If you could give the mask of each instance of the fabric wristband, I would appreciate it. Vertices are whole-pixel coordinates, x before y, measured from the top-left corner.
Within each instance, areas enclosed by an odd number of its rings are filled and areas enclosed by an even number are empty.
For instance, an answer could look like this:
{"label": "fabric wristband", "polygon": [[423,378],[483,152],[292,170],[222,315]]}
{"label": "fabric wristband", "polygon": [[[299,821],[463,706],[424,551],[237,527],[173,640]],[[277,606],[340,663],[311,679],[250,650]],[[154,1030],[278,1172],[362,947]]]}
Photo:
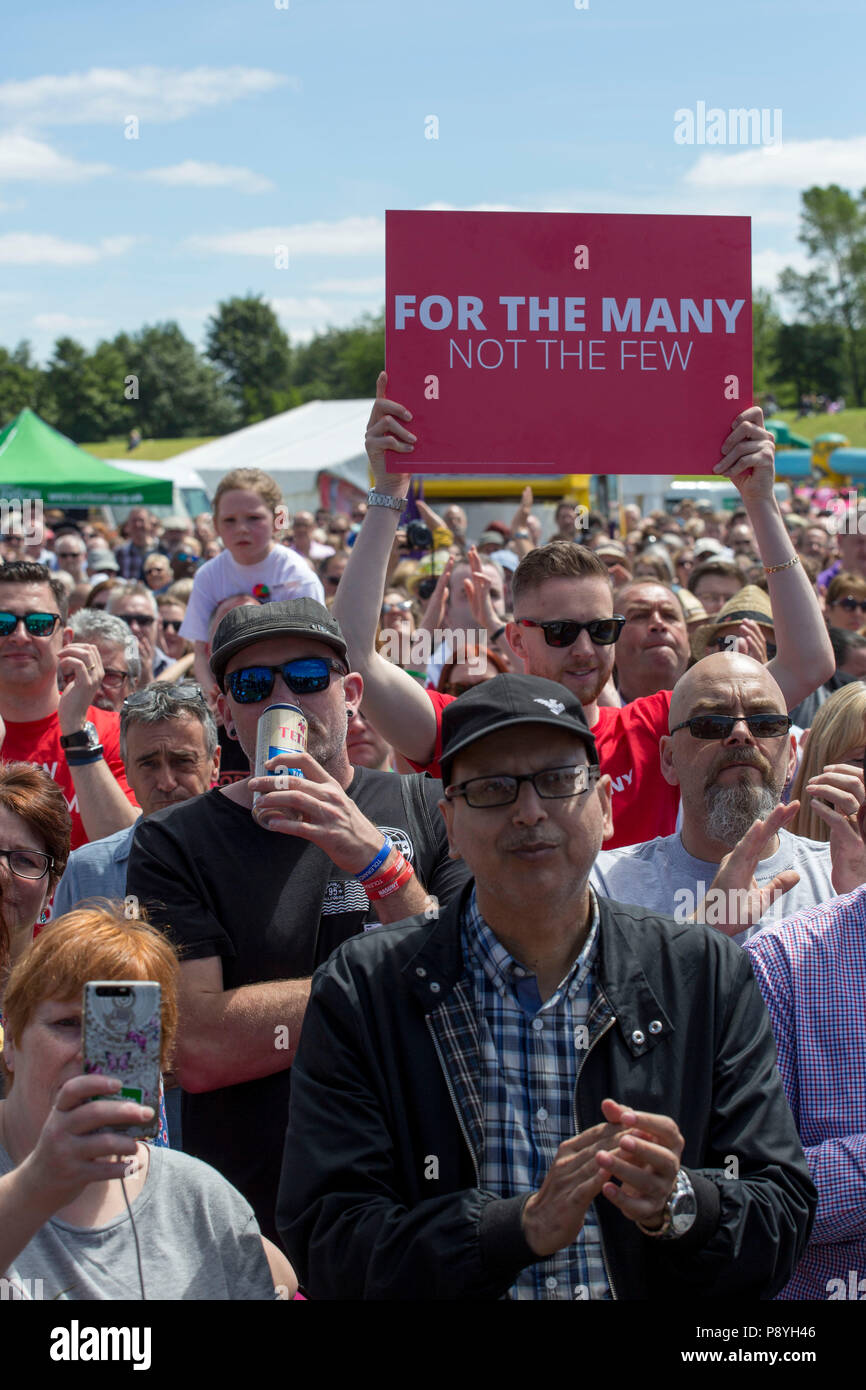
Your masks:
{"label": "fabric wristband", "polygon": [[65,754],[67,765],[70,767],[80,766],[96,762],[102,759],[104,755],[103,745],[99,744],[88,749],[79,751],[71,750],[66,750]]}
{"label": "fabric wristband", "polygon": [[380,851],[368,865],[361,871],[356,876],[359,882],[363,883],[373,876],[378,868],[384,863],[393,847],[392,842],[386,833],[384,839],[384,843]]}

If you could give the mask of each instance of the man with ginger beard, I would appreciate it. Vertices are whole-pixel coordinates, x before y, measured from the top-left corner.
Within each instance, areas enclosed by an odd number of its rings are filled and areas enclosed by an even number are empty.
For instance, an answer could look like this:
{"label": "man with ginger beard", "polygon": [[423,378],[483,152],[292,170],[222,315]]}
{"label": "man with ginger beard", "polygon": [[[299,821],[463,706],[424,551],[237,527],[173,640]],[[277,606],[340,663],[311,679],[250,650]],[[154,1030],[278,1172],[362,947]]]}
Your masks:
{"label": "man with ginger beard", "polygon": [[[705,920],[742,942],[772,916],[793,914],[853,887],[842,881],[843,866],[834,866],[830,844],[791,834],[783,827],[794,816],[798,802],[777,811],[784,786],[795,766],[796,746],[782,693],[768,667],[745,655],[721,652],[702,659],[676,683],[671,700],[669,734],[660,740],[661,766],[666,781],[681,791],[683,814],[681,831],[623,848],[600,852],[590,880],[599,892],[621,902],[635,902],[683,921],[689,919],[715,884],[723,860],[749,835],[755,821],[769,822],[766,839],[753,831],[750,843],[760,837],[760,851],[754,866],[754,885],[765,890],[762,915],[755,921],[742,904],[743,919],[728,917],[728,903],[716,921],[708,909]],[[724,887],[750,887],[748,878],[743,884],[725,881]]]}

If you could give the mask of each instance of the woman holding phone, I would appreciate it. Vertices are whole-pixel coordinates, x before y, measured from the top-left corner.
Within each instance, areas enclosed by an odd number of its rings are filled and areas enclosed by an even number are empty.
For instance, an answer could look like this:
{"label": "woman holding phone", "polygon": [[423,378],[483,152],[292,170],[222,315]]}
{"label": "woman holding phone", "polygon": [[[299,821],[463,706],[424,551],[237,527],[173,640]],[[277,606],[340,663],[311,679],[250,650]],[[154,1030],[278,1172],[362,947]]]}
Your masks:
{"label": "woman holding phone", "polygon": [[71,911],[46,928],[13,966],[5,995],[5,1037],[2,1064],[6,1079],[6,1099],[0,1105],[0,1274],[20,1297],[51,1299],[254,1299],[292,1298],[298,1286],[286,1257],[262,1237],[250,1206],[218,1172],[190,1155],[138,1141],[122,1131],[100,1132],[106,1125],[147,1125],[153,1109],[128,1100],[93,1100],[121,1089],[118,1079],[82,1074],[82,991],[88,980],[154,980],[161,988],[161,1066],[168,1066],[177,1026],[177,958],[166,938],[143,920],[124,918],[120,905]]}

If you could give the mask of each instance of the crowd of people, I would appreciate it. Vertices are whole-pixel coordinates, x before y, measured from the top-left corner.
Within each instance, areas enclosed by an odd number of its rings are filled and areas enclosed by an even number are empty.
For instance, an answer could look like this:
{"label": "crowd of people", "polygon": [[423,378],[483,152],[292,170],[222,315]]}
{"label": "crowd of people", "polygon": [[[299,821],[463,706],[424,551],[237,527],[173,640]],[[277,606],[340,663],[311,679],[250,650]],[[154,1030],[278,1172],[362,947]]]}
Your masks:
{"label": "crowd of people", "polygon": [[[0,829],[0,1280],[14,1297],[93,1299],[665,1299],[681,1296],[824,1300],[849,1296],[849,1270],[866,1269],[866,792],[866,538],[805,493],[780,506],[774,491],[774,443],[757,406],[740,413],[706,467],[735,484],[741,503],[726,514],[685,499],[669,514],[626,506],[607,518],[563,497],[547,536],[530,488],[471,535],[465,511],[410,499],[412,412],[389,398],[383,372],[365,440],[374,487],[349,513],[285,513],[277,483],[258,469],[237,469],[219,482],[211,515],[162,521],[136,506],[120,533],[53,515],[39,544],[4,536],[0,572]],[[123,1077],[86,1074],[82,1054],[82,989],[91,980],[156,981],[161,987],[160,1091],[148,1104],[119,1096]],[[257,760],[259,721],[273,703],[301,709],[307,745]]]}

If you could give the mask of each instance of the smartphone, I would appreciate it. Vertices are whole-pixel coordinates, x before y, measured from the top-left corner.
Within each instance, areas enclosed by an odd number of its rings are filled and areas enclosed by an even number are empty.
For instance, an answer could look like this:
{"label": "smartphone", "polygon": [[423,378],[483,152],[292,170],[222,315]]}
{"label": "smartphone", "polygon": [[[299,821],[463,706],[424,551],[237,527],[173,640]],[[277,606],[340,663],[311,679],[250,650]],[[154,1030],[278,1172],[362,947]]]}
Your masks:
{"label": "smartphone", "polygon": [[154,1118],[146,1124],[125,1126],[106,1126],[104,1132],[122,1132],[136,1138],[153,1138],[158,1131],[158,1104],[160,1079],[161,1007],[161,988],[158,983],[147,981],[90,981],[85,984],[83,992],[82,1027],[83,1072],[87,1074],[99,1074],[119,1079],[122,1084],[121,1090],[109,1096],[97,1096],[92,1099],[132,1100],[154,1108]]}

